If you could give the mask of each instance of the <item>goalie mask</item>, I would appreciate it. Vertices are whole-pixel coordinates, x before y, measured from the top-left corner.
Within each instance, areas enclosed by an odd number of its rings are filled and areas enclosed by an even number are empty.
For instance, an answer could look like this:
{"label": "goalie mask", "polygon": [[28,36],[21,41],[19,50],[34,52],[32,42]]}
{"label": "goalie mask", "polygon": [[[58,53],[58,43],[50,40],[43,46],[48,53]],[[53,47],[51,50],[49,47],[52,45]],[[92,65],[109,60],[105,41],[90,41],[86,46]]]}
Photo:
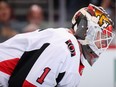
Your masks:
{"label": "goalie mask", "polygon": [[81,44],[82,48],[82,51],[85,58],[86,58],[90,65],[94,65],[93,64],[100,55],[100,54],[106,50],[109,46],[114,36],[114,34],[112,32],[112,21],[109,17],[109,16],[102,7],[98,7],[91,4],[89,6],[81,9],[77,12],[75,14],[72,20],[72,28],[73,28],[75,32],[75,36]]}

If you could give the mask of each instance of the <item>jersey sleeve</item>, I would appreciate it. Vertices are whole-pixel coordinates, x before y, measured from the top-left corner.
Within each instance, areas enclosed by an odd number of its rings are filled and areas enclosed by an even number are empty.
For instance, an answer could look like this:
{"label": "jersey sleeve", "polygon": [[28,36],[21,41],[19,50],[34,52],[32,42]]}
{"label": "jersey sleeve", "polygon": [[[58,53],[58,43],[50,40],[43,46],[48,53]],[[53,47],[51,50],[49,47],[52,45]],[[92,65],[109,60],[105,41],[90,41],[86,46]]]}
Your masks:
{"label": "jersey sleeve", "polygon": [[77,58],[77,56],[71,57],[70,55],[68,56],[67,57],[60,71],[59,75],[60,81],[58,81],[58,86],[56,87],[78,87],[79,81],[80,81],[80,77],[81,77],[78,70],[79,70],[79,65],[80,61],[79,63],[80,59],[80,58],[79,54]]}
{"label": "jersey sleeve", "polygon": [[6,87],[8,86],[8,82],[9,78],[11,75],[15,67],[24,51],[28,45],[27,40],[26,38],[21,35],[17,35],[8,40],[2,43],[0,43],[0,84],[2,87]]}
{"label": "jersey sleeve", "polygon": [[1,56],[0,61],[0,62],[6,60],[14,58],[20,57],[26,49],[28,45],[28,38],[25,38],[25,35],[21,34],[17,35],[13,37],[2,43],[0,43],[0,55],[1,53],[0,58]]}

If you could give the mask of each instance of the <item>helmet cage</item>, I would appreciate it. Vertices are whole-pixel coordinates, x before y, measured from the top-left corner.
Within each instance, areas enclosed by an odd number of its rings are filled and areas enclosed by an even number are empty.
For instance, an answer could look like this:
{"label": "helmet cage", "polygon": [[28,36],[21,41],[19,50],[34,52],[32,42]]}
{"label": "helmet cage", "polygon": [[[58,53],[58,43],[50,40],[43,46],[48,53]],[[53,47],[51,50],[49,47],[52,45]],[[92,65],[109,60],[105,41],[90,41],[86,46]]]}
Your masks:
{"label": "helmet cage", "polygon": [[[85,40],[89,43],[89,45],[96,54],[99,55],[106,50],[109,46],[114,37],[114,34],[108,30],[107,29],[103,29],[99,26],[97,26],[99,25],[91,21],[88,21],[88,26],[87,35]],[[105,34],[104,32],[105,30]]]}

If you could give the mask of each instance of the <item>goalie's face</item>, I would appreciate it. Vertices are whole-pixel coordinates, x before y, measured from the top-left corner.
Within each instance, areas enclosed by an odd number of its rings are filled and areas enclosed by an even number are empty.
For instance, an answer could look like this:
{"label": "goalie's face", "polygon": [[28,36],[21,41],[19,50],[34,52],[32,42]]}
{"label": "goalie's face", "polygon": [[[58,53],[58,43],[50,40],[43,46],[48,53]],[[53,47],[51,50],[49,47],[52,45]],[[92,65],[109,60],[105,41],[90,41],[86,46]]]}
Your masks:
{"label": "goalie's face", "polygon": [[95,22],[89,21],[88,22],[88,29],[86,39],[88,40],[89,44],[89,45],[92,49],[92,51],[93,49],[98,56],[100,54],[108,48],[114,36],[115,35],[111,32],[112,28],[110,24],[107,28],[102,29],[99,25],[94,23]]}

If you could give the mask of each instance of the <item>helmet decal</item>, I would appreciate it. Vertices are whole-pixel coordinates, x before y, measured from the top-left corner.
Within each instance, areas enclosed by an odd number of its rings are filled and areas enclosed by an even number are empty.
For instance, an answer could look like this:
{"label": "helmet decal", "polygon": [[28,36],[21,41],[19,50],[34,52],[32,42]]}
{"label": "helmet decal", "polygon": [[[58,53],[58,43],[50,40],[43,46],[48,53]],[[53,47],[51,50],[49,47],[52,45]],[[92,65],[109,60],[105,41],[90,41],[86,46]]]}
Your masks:
{"label": "helmet decal", "polygon": [[[91,16],[96,16],[94,17],[98,18],[98,23],[99,25],[102,29],[108,27],[110,25],[112,25],[112,21],[109,16],[106,12],[102,7],[98,7],[94,5],[90,4],[88,7],[88,10],[93,10],[94,11],[94,15]],[[92,12],[91,11],[91,13],[92,13]]]}
{"label": "helmet decal", "polygon": [[108,19],[106,15],[99,11],[100,10],[95,9],[95,16],[99,18],[98,24],[101,26],[105,24],[107,25],[105,26],[103,27],[106,27],[111,23],[109,19]]}

